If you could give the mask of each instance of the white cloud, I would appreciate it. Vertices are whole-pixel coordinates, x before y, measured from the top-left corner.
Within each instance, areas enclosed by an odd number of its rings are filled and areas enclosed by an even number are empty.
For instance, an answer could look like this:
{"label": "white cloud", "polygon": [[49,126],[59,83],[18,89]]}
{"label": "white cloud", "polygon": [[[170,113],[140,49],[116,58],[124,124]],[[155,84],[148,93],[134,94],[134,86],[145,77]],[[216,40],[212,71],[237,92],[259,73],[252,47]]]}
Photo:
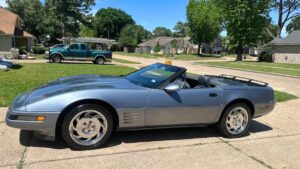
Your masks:
{"label": "white cloud", "polygon": [[6,0],[0,0],[0,6],[3,7],[7,7],[7,5]]}

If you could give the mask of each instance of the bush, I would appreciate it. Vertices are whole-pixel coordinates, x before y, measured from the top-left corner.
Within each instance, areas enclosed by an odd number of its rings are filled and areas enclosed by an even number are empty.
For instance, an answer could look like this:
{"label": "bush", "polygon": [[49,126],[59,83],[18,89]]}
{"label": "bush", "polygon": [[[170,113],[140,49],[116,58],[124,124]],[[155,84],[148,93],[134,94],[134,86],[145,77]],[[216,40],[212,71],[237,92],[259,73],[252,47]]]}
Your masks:
{"label": "bush", "polygon": [[44,54],[48,49],[48,48],[41,46],[34,46],[33,49],[34,54]]}
{"label": "bush", "polygon": [[270,49],[266,49],[262,51],[259,56],[259,61],[262,62],[273,62],[274,61],[273,58],[273,51]]}

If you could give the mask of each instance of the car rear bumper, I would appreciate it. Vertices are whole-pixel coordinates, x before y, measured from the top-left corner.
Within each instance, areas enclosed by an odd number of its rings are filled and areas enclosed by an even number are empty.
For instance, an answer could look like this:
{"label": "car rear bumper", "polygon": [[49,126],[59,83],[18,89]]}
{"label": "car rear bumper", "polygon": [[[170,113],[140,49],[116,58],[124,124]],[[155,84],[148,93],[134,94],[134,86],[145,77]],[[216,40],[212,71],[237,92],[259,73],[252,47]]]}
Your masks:
{"label": "car rear bumper", "polygon": [[254,118],[255,118],[269,114],[272,110],[273,112],[273,110],[275,106],[275,102],[271,102],[269,103],[257,104],[255,105],[255,109]]}
{"label": "car rear bumper", "polygon": [[[56,127],[56,123],[59,116],[60,112],[26,112],[14,111],[10,108],[7,113],[6,116],[6,123],[8,126],[24,130],[34,131],[36,136],[37,135],[48,140],[53,140],[55,139]],[[42,121],[31,120],[38,116],[44,116],[46,120]]]}

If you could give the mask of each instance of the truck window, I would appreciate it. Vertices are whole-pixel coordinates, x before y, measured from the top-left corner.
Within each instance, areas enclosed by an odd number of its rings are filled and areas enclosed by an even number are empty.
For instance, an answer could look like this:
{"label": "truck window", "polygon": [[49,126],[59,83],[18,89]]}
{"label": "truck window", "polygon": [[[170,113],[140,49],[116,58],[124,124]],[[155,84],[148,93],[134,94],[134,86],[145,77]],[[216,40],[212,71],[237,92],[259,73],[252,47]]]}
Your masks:
{"label": "truck window", "polygon": [[85,44],[81,44],[80,46],[81,50],[87,50],[87,48]]}
{"label": "truck window", "polygon": [[76,44],[71,44],[69,47],[69,49],[74,50],[78,50],[78,45]]}

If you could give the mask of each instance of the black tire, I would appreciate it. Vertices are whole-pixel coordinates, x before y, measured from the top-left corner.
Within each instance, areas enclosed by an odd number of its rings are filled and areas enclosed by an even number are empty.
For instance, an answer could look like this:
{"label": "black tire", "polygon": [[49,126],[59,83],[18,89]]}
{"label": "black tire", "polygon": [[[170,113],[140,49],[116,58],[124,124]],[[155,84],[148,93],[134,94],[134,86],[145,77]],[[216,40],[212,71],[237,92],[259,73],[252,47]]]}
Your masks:
{"label": "black tire", "polygon": [[[84,104],[73,109],[67,114],[63,121],[61,129],[61,134],[66,143],[70,146],[71,149],[78,150],[89,150],[98,148],[105,144],[110,137],[112,133],[113,129],[113,118],[110,112],[104,107],[98,105],[92,104]],[[73,118],[78,114],[85,110],[94,110],[99,112],[106,118],[107,124],[107,128],[106,132],[102,138],[102,139],[95,143],[91,145],[82,145],[77,143],[73,140],[69,131],[69,126]]]}
{"label": "black tire", "polygon": [[51,61],[52,59],[52,63],[61,63],[62,59],[62,57],[58,55],[54,55],[53,57],[52,55]]}
{"label": "black tire", "polygon": [[[223,113],[221,118],[219,122],[216,127],[217,127],[218,131],[224,136],[228,138],[238,138],[243,136],[247,134],[248,134],[250,125],[252,120],[251,110],[250,109],[248,105],[244,103],[236,103],[238,104],[234,104],[227,108],[224,113]],[[235,134],[231,133],[227,127],[227,119],[230,117],[228,117],[231,111],[239,107],[245,109],[248,116],[248,122],[243,131],[239,133]]]}
{"label": "black tire", "polygon": [[97,64],[101,64],[101,65],[105,64],[105,60],[104,57],[97,57],[94,63]]}

